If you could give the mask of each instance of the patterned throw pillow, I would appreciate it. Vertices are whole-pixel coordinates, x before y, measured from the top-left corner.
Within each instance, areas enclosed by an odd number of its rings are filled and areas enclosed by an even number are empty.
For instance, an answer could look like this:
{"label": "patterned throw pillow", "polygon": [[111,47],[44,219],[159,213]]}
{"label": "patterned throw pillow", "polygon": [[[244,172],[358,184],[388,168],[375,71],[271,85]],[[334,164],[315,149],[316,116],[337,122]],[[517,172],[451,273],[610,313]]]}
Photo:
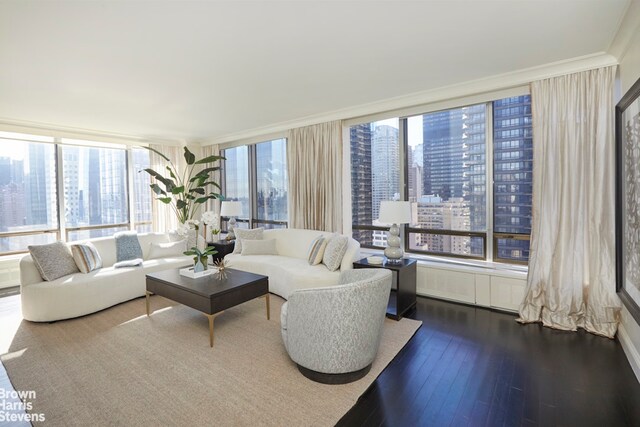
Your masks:
{"label": "patterned throw pillow", "polygon": [[309,265],[318,265],[323,261],[323,257],[328,243],[328,239],[321,235],[312,241],[308,253],[308,261]]}
{"label": "patterned throw pillow", "polygon": [[75,244],[71,245],[71,250],[74,261],[80,271],[85,274],[98,269],[102,268],[102,260],[98,252],[93,244],[89,242],[82,244]]}
{"label": "patterned throw pillow", "polygon": [[264,228],[260,228],[252,229],[234,229],[234,233],[236,237],[235,245],[234,249],[233,254],[240,254],[242,251],[242,239],[257,240],[262,240]]}
{"label": "patterned throw pillow", "polygon": [[117,262],[135,259],[139,258],[143,258],[142,250],[137,236],[137,232],[133,231],[134,232],[121,232],[114,234],[116,246],[116,258]]}
{"label": "patterned throw pillow", "polygon": [[348,246],[348,237],[339,235],[334,235],[329,241],[325,249],[322,261],[325,265],[330,271],[335,271],[339,269],[343,258]]}
{"label": "patterned throw pillow", "polygon": [[28,248],[35,264],[42,278],[46,281],[52,281],[64,276],[80,272],[67,245],[60,241],[54,243],[42,245],[30,245]]}

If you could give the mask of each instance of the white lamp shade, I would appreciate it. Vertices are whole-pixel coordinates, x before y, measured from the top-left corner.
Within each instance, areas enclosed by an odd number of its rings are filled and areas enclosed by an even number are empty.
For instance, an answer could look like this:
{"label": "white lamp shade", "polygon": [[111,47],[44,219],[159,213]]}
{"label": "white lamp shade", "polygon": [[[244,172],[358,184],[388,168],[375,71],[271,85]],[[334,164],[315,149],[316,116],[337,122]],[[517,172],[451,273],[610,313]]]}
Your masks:
{"label": "white lamp shade", "polygon": [[399,224],[410,223],[411,219],[411,206],[409,201],[381,201],[379,215],[379,222],[386,224]]}
{"label": "white lamp shade", "polygon": [[220,211],[220,215],[226,217],[231,217],[240,216],[242,213],[242,206],[241,202],[237,201],[222,201]]}

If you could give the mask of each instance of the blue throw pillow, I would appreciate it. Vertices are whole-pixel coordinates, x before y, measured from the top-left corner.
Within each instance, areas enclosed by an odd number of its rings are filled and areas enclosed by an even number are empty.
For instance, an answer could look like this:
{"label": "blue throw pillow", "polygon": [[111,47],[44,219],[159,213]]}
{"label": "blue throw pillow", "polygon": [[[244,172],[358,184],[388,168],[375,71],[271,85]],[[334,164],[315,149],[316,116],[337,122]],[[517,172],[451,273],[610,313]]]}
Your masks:
{"label": "blue throw pillow", "polygon": [[116,258],[117,262],[132,260],[138,258],[143,258],[142,250],[136,232],[119,232],[114,235],[116,246]]}

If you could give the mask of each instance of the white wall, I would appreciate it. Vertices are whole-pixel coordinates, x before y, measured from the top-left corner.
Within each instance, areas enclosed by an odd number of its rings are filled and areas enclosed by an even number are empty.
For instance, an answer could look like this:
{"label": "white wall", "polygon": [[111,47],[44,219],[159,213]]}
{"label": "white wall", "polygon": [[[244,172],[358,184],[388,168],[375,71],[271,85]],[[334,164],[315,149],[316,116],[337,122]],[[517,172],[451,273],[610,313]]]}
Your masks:
{"label": "white wall", "polygon": [[[633,318],[626,308],[623,308],[621,323],[618,336],[637,378],[640,380],[640,325]],[[621,91],[620,96],[628,91],[628,90],[640,77],[640,27],[638,27],[633,34],[632,39],[626,51],[620,59],[619,71]]]}

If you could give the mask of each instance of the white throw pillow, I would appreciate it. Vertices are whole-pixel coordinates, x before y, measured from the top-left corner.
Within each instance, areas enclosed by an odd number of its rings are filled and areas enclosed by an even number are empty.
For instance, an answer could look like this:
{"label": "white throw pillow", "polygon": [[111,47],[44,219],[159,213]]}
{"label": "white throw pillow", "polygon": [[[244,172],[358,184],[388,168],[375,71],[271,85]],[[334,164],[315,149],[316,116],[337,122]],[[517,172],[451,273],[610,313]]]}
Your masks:
{"label": "white throw pillow", "polygon": [[248,229],[240,229],[237,228],[233,230],[236,238],[233,254],[240,254],[242,251],[242,239],[258,240],[262,240],[264,228]]}
{"label": "white throw pillow", "polygon": [[323,257],[323,262],[330,271],[335,271],[339,269],[343,258],[348,246],[348,237],[340,235],[334,235],[329,241],[325,249]]}
{"label": "white throw pillow", "polygon": [[328,243],[329,239],[321,235],[312,241],[307,255],[309,265],[317,265],[322,262],[326,247]]}
{"label": "white throw pillow", "polygon": [[258,240],[244,239],[242,243],[242,249],[241,254],[242,256],[249,255],[278,255],[276,245],[276,239]]}
{"label": "white throw pillow", "polygon": [[181,241],[162,243],[157,243],[151,242],[150,245],[148,259],[166,258],[180,256],[187,250],[186,246],[187,240],[179,240]]}

